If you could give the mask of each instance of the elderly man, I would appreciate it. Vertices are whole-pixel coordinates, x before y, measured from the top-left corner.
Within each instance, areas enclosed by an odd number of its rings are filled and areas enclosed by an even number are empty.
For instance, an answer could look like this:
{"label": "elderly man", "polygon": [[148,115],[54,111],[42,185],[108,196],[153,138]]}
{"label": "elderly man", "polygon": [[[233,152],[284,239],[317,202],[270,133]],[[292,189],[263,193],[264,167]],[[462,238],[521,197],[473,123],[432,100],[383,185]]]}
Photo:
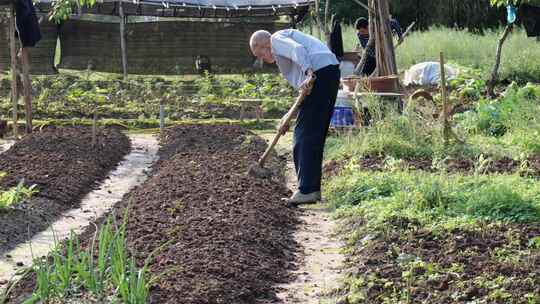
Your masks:
{"label": "elderly man", "polygon": [[[289,206],[295,207],[301,204],[315,203],[321,199],[320,195],[323,152],[325,142],[338,91],[340,76],[339,63],[335,56],[325,44],[313,37],[293,29],[285,29],[272,34],[261,29],[251,36],[250,43],[251,50],[255,56],[267,63],[276,63],[281,73],[292,86],[300,90],[309,90],[308,76],[315,75],[316,79],[311,90],[297,114],[296,125],[294,132],[294,145],[293,152],[295,167],[299,185],[298,189],[288,201]],[[288,132],[289,126],[281,123],[279,129],[282,134]]]}

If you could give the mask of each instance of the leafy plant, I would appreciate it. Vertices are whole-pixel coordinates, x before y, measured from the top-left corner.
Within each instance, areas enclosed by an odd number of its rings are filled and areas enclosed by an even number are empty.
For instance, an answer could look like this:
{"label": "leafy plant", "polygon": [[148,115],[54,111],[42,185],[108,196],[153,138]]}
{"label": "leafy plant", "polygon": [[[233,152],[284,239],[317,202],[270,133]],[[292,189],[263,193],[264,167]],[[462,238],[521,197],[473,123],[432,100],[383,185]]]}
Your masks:
{"label": "leafy plant", "polygon": [[1,193],[0,194],[0,210],[3,209],[8,208],[19,203],[24,200],[29,199],[38,192],[36,184],[29,187],[24,186],[24,179],[21,179],[17,186],[10,189]]}
{"label": "leafy plant", "polygon": [[137,267],[134,259],[128,257],[125,234],[127,219],[127,210],[121,227],[116,227],[110,217],[103,226],[97,231],[91,243],[84,250],[74,232],[64,245],[57,243],[49,259],[36,259],[33,268],[37,278],[35,291],[25,303],[47,302],[53,299],[62,298],[76,298],[80,290],[85,290],[91,293],[98,299],[103,300],[107,296],[111,296],[126,303],[137,304],[147,303],[149,292],[149,287],[152,281],[148,279],[148,265],[155,252],[149,255],[142,268]]}

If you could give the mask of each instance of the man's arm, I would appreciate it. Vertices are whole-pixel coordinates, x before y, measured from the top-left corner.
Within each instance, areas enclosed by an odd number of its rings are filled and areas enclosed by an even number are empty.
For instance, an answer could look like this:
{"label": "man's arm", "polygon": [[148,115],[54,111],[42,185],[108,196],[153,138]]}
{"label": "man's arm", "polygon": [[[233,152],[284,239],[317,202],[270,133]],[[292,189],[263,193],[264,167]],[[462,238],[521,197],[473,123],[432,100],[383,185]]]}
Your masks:
{"label": "man's arm", "polygon": [[291,38],[280,34],[272,36],[271,40],[272,48],[274,55],[277,55],[288,58],[300,66],[304,75],[310,68],[311,70],[311,65],[308,57],[308,53],[305,47]]}

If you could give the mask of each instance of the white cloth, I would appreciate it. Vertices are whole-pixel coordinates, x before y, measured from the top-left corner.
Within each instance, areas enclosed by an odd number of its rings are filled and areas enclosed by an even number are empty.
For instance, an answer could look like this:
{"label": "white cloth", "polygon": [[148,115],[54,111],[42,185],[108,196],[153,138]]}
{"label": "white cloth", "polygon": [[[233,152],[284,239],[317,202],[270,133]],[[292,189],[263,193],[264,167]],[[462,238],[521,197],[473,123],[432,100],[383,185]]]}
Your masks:
{"label": "white cloth", "polygon": [[339,65],[339,61],[327,46],[316,38],[293,29],[287,29],[278,31],[272,35],[271,40],[272,52],[280,71],[287,80],[293,87],[298,88],[306,78],[305,72],[311,68],[314,72],[329,65]]}
{"label": "white cloth", "polygon": [[[424,62],[415,65],[410,68],[405,72],[404,81],[404,85],[407,86],[412,84],[417,85],[437,85],[440,81],[440,62]],[[449,65],[445,64],[445,72],[447,80],[454,79],[457,75],[457,69]]]}
{"label": "white cloth", "polygon": [[340,66],[341,76],[342,78],[353,75],[354,74],[355,66],[353,62],[352,61],[348,61],[344,60],[342,62],[341,60]]}

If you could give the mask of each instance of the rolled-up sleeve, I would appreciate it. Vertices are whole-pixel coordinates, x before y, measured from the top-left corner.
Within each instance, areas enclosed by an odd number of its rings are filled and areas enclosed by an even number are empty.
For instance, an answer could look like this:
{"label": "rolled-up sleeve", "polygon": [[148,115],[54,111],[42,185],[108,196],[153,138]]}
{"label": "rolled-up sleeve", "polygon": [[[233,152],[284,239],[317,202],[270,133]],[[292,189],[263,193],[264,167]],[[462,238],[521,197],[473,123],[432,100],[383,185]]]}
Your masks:
{"label": "rolled-up sleeve", "polygon": [[304,46],[298,43],[294,40],[292,38],[281,35],[273,35],[271,39],[272,50],[274,55],[282,56],[288,58],[297,64],[301,67],[303,74],[312,67],[309,59],[308,52]]}

